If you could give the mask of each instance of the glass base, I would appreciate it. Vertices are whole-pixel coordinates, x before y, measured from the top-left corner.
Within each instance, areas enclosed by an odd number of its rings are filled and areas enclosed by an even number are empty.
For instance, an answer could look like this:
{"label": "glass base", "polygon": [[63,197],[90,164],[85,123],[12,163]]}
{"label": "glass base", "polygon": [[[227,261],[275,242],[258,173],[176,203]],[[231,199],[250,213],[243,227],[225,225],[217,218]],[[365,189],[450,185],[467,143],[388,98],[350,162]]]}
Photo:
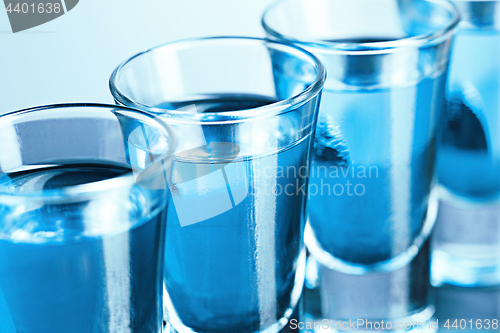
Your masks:
{"label": "glass base", "polygon": [[446,284],[465,287],[484,287],[500,285],[500,203],[496,202],[490,203],[471,202],[451,195],[442,188],[441,193],[440,208],[433,238],[431,262],[431,283],[435,286]]}
{"label": "glass base", "polygon": [[[500,254],[498,249],[488,246],[476,246],[478,247],[457,244],[457,245],[440,246],[440,250],[434,250],[432,254],[431,275],[431,284],[437,287],[445,284],[466,287],[487,287],[500,285]],[[480,259],[468,258],[464,256],[455,255],[452,253],[489,253],[487,254],[497,253],[498,258]]]}
{"label": "glass base", "polygon": [[392,271],[369,272],[364,274],[351,274],[328,268],[313,257],[309,255],[306,271],[306,280],[302,300],[303,317],[302,331],[310,333],[325,332],[389,332],[418,331],[433,332],[437,330],[433,322],[435,308],[431,301],[431,287],[429,281],[429,251],[430,243],[427,239],[419,250],[417,255],[403,266]]}
{"label": "glass base", "polygon": [[[293,288],[291,293],[290,302],[288,307],[281,318],[277,319],[275,323],[268,327],[257,331],[252,331],[242,328],[233,332],[244,333],[277,333],[287,326],[301,298],[304,284],[306,264],[306,249],[304,247],[300,254],[298,259]],[[164,322],[164,333],[199,333],[183,324],[177,313],[164,285],[163,294],[163,305],[165,317],[168,322]],[[227,331],[227,329],[222,329],[211,327],[209,332],[218,332]]]}

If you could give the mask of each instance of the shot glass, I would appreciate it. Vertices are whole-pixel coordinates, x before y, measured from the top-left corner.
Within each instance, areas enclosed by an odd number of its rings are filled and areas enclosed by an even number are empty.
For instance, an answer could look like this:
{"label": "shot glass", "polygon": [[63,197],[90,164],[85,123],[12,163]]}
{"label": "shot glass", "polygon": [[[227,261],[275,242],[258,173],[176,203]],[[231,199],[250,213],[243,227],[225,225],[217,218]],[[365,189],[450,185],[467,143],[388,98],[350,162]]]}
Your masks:
{"label": "shot glass", "polygon": [[444,104],[444,94],[450,46],[460,18],[454,7],[446,1],[340,0],[286,0],[273,5],[265,12],[262,22],[269,38],[295,44],[313,53],[325,64],[328,74],[322,99],[312,158],[305,243],[311,254],[308,264],[304,301],[305,319],[319,322],[315,329],[350,330],[402,330],[407,318],[424,322],[432,316],[434,308],[429,297],[429,237],[435,222],[437,207],[434,165],[436,136],[435,124]]}
{"label": "shot glass", "polygon": [[111,91],[117,103],[140,108],[163,118],[183,139],[174,157],[172,180],[172,200],[168,209],[164,282],[166,290],[164,298],[169,323],[179,332],[277,332],[285,325],[300,297],[304,278],[305,256],[303,234],[310,154],[321,93],[325,78],[325,70],[313,55],[296,47],[254,38],[222,37],[181,41],[164,45],[139,54],[126,61],[115,70],[110,79]]}
{"label": "shot glass", "polygon": [[447,109],[441,120],[437,166],[440,189],[440,208],[433,245],[432,258],[432,283],[437,286],[445,283],[460,286],[488,286],[500,284],[500,1],[454,1],[463,18],[453,48],[447,92]]}
{"label": "shot glass", "polygon": [[46,106],[19,111],[0,116],[0,333],[88,333],[160,333],[162,328],[162,279],[167,186],[175,142],[172,130],[161,121],[143,112],[111,105],[87,104],[67,104]]}

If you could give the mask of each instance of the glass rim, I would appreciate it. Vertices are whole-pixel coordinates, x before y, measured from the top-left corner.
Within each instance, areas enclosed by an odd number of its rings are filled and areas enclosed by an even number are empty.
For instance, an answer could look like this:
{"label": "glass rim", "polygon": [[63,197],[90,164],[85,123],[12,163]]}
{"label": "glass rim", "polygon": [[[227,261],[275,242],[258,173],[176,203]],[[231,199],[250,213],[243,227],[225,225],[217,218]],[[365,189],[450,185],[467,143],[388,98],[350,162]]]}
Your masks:
{"label": "glass rim", "polygon": [[314,47],[339,52],[365,52],[376,53],[385,52],[404,47],[419,47],[437,44],[453,35],[458,28],[461,18],[460,14],[456,8],[451,2],[443,0],[422,0],[436,5],[445,9],[451,14],[451,18],[441,29],[425,34],[386,41],[357,43],[339,42],[310,39],[297,39],[288,35],[282,34],[269,26],[267,18],[270,12],[286,2],[301,1],[303,0],[282,0],[269,5],[262,16],[261,23],[264,29],[268,34],[281,41],[284,41],[298,45],[302,47]]}
{"label": "glass rim", "polygon": [[[109,88],[114,100],[123,105],[147,111],[162,117],[170,122],[177,123],[200,123],[221,124],[236,123],[256,118],[273,116],[291,111],[306,103],[316,96],[323,88],[326,78],[326,69],[316,56],[306,50],[285,42],[280,42],[271,40],[264,38],[237,36],[218,36],[214,37],[205,37],[184,39],[166,43],[159,45],[138,53],[122,62],[112,73],[109,80]],[[280,100],[260,107],[230,111],[215,112],[193,113],[173,109],[161,108],[140,103],[131,99],[121,92],[118,86],[118,77],[125,66],[134,60],[144,55],[149,54],[163,48],[170,48],[177,49],[197,47],[201,43],[218,42],[226,41],[229,43],[241,42],[259,43],[262,45],[272,45],[287,50],[288,54],[300,54],[309,61],[316,71],[316,77],[314,81],[299,93],[289,98]]]}
{"label": "glass rim", "polygon": [[[18,193],[11,191],[0,190],[0,197],[3,200],[9,200],[9,198],[26,198],[43,201],[71,202],[73,200],[79,200],[83,197],[94,195],[105,192],[131,186],[135,183],[134,171],[132,170],[113,178],[76,185],[67,186],[60,189],[40,190],[33,191],[29,193]],[[52,104],[39,106],[13,111],[0,115],[0,125],[8,117],[15,117],[22,116],[29,113],[42,112],[47,110],[77,108],[89,108],[107,110],[114,109],[135,113],[153,120],[159,124],[168,138],[169,142],[167,151],[159,157],[159,160],[167,159],[174,154],[177,144],[177,138],[172,128],[158,117],[149,113],[139,110],[127,107],[110,104],[96,103],[64,103],[60,104]],[[7,173],[0,171],[0,176]]]}

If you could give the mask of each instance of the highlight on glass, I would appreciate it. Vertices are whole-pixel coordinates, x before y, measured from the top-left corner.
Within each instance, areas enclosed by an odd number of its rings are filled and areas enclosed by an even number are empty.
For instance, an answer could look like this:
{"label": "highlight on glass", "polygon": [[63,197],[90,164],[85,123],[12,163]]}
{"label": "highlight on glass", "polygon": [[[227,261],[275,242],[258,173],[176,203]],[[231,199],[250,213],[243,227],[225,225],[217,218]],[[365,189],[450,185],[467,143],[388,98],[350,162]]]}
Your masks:
{"label": "highlight on glass", "polygon": [[409,317],[425,321],[433,315],[434,307],[429,296],[429,236],[434,226],[437,210],[437,195],[434,169],[436,140],[436,121],[443,110],[445,85],[451,43],[460,18],[452,4],[439,0],[398,1],[394,0],[286,0],[272,5],[264,14],[262,23],[270,39],[292,43],[313,53],[324,63],[328,73],[321,104],[312,157],[311,175],[305,243],[312,255],[308,262],[304,302],[306,320],[341,320],[358,318],[389,321],[394,329],[401,318]]}
{"label": "highlight on glass", "polygon": [[166,183],[170,177],[172,157],[177,142],[172,130],[163,122],[144,112],[111,105],[93,104],[61,104],[22,110],[0,116],[0,329],[1,333],[34,332],[41,333],[100,332],[160,333],[162,328],[162,286],[165,220],[168,190]]}
{"label": "highlight on glass", "polygon": [[182,140],[175,154],[166,236],[165,273],[165,305],[168,321],[178,331],[201,332],[278,332],[285,326],[300,297],[304,279],[305,257],[303,238],[310,154],[320,98],[325,78],[325,69],[312,54],[295,47],[256,38],[221,37],[180,41],[164,45],[139,54],[121,64],[110,77],[110,89],[117,103],[142,109],[162,118],[174,128]]}

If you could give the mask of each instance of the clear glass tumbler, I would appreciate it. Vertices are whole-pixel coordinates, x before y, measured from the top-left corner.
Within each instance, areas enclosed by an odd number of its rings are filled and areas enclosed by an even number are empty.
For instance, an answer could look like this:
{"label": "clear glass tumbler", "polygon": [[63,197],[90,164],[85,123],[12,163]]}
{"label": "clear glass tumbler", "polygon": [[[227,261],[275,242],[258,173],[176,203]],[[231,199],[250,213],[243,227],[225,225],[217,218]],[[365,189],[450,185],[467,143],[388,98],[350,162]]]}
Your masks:
{"label": "clear glass tumbler", "polygon": [[453,1],[462,15],[462,22],[453,47],[449,80],[447,90],[447,112],[442,117],[437,161],[440,190],[440,207],[432,254],[432,284],[439,285],[445,283],[461,286],[487,286],[500,284],[500,1]]}
{"label": "clear glass tumbler", "polygon": [[160,333],[162,328],[162,277],[167,186],[175,142],[172,130],[154,117],[142,112],[110,105],[88,104],[69,104],[46,106],[19,111],[0,116],[0,332],[5,333],[118,333]]}
{"label": "clear glass tumbler", "polygon": [[165,272],[165,304],[169,322],[178,332],[277,332],[285,325],[300,297],[304,278],[305,254],[303,235],[310,155],[321,93],[325,78],[324,68],[311,54],[295,47],[254,38],[225,38],[221,37],[173,42],[136,55],[117,67],[110,80],[111,91],[117,103],[143,109],[161,117],[174,128],[182,140],[174,158],[172,182],[172,201],[169,206],[166,239]]}
{"label": "clear glass tumbler", "polygon": [[[435,123],[443,107],[450,46],[460,17],[449,1],[349,0],[286,0],[272,5],[265,13],[262,21],[269,38],[292,43],[313,53],[324,63],[328,73],[323,95],[312,157],[311,174],[305,242],[311,254],[306,281],[305,311],[309,319],[326,319],[332,329],[352,330],[353,326],[343,327],[342,320],[359,320],[356,330],[395,329],[401,319],[410,316],[423,322],[431,317],[434,309],[428,295],[429,237],[434,225],[437,209],[434,172],[436,136]],[[382,319],[386,325],[380,326]]]}

